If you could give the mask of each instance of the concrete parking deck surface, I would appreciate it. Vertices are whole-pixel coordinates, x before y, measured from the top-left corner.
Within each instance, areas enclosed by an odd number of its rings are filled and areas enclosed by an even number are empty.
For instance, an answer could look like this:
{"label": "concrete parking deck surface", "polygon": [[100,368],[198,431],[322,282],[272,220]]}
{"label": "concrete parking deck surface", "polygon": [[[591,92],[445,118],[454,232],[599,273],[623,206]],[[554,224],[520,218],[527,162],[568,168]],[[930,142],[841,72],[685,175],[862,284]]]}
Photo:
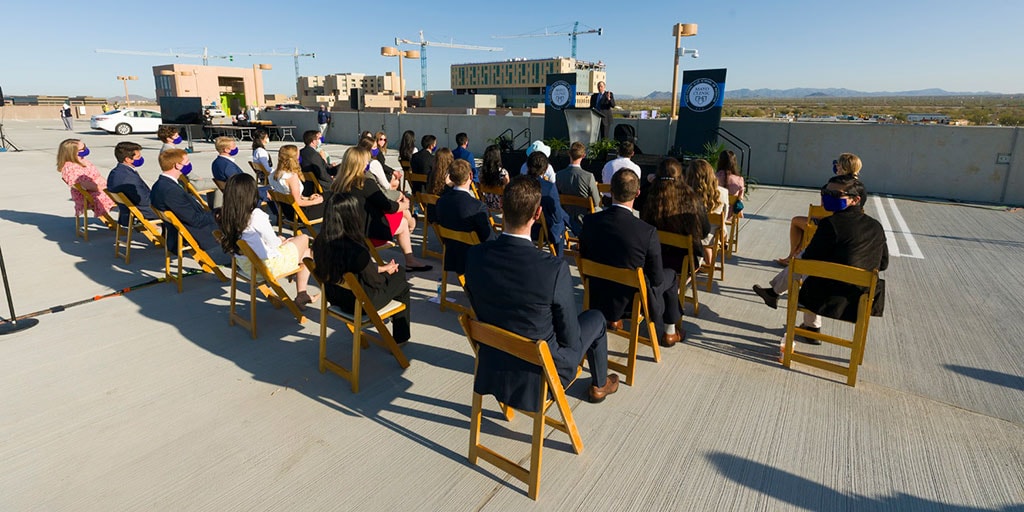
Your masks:
{"label": "concrete parking deck surface", "polygon": [[[585,384],[568,390],[585,449],[575,456],[561,432],[548,433],[539,502],[526,498],[525,486],[485,463],[475,467],[466,462],[473,358],[455,316],[432,305],[438,271],[413,276],[413,341],[404,349],[412,365],[404,371],[377,346],[363,352],[362,392],[353,396],[346,381],[317,371],[318,312],[312,307],[303,326],[263,301],[258,304],[259,339],[227,323],[227,285],[205,274],[187,278],[183,294],[163,282],[97,301],[88,300],[162,276],[163,251],[138,245],[130,265],[113,257],[111,231],[95,230],[86,243],[73,235],[73,205],[54,165],[57,145],[66,135],[57,121],[7,122],[6,134],[26,151],[0,153],[0,239],[18,315],[85,301],[62,312],[39,315],[40,325],[0,340],[0,510],[23,510],[554,510],[1024,510],[1024,300],[1020,291],[1024,282],[1024,215],[997,207],[883,198],[869,200],[867,212],[891,226],[886,315],[872,320],[858,386],[850,389],[833,376],[798,365],[789,371],[776,362],[785,312],[768,308],[749,289],[779,271],[770,260],[786,253],[788,220],[817,200],[815,191],[759,187],[750,195],[738,253],[711,294],[702,292],[700,317],[686,313],[686,343],[664,350],[657,365],[643,348],[636,381],[598,405],[585,403]],[[488,398],[484,429],[486,439],[515,458],[528,458],[529,419],[504,422]],[[114,135],[81,132],[102,174],[113,166]],[[127,136],[145,146],[143,176],[151,183],[158,173],[154,136]],[[198,142],[194,174],[208,178],[213,145]],[[332,333],[332,351],[344,358],[350,335]],[[863,178],[871,190],[871,162],[866,162]],[[249,159],[245,142],[237,161]]]}

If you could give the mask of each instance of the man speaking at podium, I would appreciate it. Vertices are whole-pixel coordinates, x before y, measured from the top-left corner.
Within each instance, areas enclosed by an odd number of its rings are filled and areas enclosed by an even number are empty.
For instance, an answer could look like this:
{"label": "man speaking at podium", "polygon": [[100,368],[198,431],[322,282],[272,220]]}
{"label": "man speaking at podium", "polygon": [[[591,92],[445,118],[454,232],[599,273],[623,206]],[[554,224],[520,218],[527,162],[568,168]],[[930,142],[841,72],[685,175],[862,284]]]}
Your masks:
{"label": "man speaking at podium", "polygon": [[612,114],[611,110],[615,107],[615,100],[612,92],[605,89],[605,82],[599,81],[597,85],[598,92],[591,95],[591,108],[597,112],[602,117],[600,135],[602,139],[609,137],[612,118]]}

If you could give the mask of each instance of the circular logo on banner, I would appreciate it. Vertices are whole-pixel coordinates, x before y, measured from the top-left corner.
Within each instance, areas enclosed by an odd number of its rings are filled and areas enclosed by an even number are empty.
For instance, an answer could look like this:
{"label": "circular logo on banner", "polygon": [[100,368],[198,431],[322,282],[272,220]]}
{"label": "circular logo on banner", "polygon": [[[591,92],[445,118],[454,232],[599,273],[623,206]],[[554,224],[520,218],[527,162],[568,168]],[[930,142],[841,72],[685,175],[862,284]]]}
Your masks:
{"label": "circular logo on banner", "polygon": [[569,84],[566,81],[560,80],[551,85],[550,92],[550,98],[551,106],[556,109],[561,110],[569,106],[571,98],[571,89]]}
{"label": "circular logo on banner", "polygon": [[700,78],[691,83],[687,91],[686,100],[687,107],[691,110],[697,112],[703,112],[712,108],[717,102],[719,94],[719,86],[715,81],[707,78]]}

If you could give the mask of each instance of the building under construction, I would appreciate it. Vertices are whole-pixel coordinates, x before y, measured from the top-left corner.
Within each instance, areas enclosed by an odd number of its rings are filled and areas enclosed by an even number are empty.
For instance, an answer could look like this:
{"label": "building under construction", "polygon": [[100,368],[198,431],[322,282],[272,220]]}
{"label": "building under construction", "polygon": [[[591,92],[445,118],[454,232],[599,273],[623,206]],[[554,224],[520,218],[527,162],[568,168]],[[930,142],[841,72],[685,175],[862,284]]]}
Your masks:
{"label": "building under construction", "polygon": [[588,107],[591,93],[596,92],[597,83],[606,79],[605,66],[602,62],[594,63],[563,57],[542,59],[530,59],[520,58],[494,62],[459,64],[451,65],[451,89],[455,95],[474,94],[490,94],[498,97],[498,105],[511,108],[532,107],[544,102],[547,75],[554,73],[562,74],[575,72],[577,76],[577,107]]}

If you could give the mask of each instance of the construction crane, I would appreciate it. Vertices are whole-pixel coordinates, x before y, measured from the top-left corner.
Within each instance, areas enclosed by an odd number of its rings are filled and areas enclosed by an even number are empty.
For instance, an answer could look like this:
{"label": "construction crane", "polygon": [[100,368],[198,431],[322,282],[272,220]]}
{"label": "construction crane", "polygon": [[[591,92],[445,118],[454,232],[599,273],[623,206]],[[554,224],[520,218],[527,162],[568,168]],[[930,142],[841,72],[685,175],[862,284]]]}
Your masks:
{"label": "construction crane", "polygon": [[426,95],[427,91],[427,47],[431,46],[458,49],[498,52],[503,51],[503,48],[468,45],[450,43],[426,41],[422,29],[419,33],[419,41],[404,39],[395,37],[395,45],[407,44],[410,45],[419,45],[421,48],[420,54],[421,72],[421,79],[423,94]]}
{"label": "construction crane", "polygon": [[300,53],[298,48],[296,47],[293,52],[289,53],[283,52],[279,52],[275,50],[270,52],[241,52],[233,54],[232,57],[235,55],[256,56],[278,56],[293,57],[294,59],[295,75],[297,81],[300,76],[299,57],[305,57],[316,58],[316,53]]}
{"label": "construction crane", "polygon": [[173,49],[168,49],[168,52],[142,51],[104,49],[96,49],[95,52],[100,53],[148,56],[156,56],[180,58],[198,58],[202,59],[203,65],[208,65],[209,59],[218,59],[233,60],[231,55],[209,55],[207,47],[204,47],[202,54],[193,54],[173,51]]}
{"label": "construction crane", "polygon": [[549,32],[546,27],[543,34],[530,34],[503,36],[492,36],[492,38],[499,39],[538,37],[561,36],[570,36],[571,40],[571,57],[576,60],[577,52],[577,36],[585,34],[597,34],[599,37],[603,32],[603,28],[591,29],[579,31],[579,22],[575,21],[572,32]]}

